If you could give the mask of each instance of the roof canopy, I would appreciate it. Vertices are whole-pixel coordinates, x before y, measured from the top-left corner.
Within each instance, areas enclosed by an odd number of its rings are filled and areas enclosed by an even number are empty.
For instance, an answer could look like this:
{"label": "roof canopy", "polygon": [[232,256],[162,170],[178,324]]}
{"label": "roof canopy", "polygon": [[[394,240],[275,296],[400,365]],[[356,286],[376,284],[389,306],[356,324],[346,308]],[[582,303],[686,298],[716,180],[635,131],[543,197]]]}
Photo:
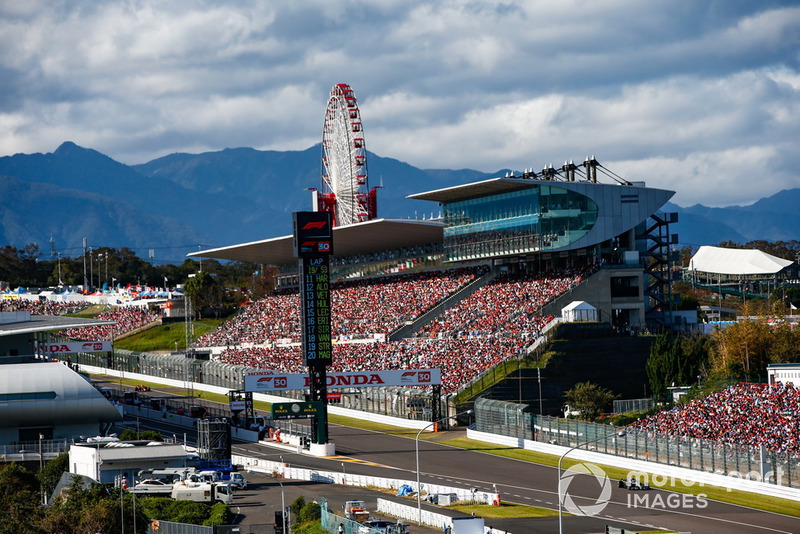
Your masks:
{"label": "roof canopy", "polygon": [[775,274],[794,262],[773,256],[758,250],[731,249],[709,246],[702,246],[690,261],[689,268],[697,271],[729,275],[760,275]]}
{"label": "roof canopy", "polygon": [[[333,228],[333,248],[335,257],[343,257],[380,251],[390,248],[399,248],[443,242],[443,223],[438,220],[392,219],[375,219],[367,222]],[[297,262],[293,246],[293,237],[289,235],[243,244],[204,250],[188,254],[189,257],[208,257],[217,259],[270,264],[275,265],[283,265]]]}
{"label": "roof canopy", "polygon": [[5,315],[11,315],[16,314],[16,319],[12,318],[0,318],[0,337],[7,336],[27,334],[37,332],[52,332],[74,328],[91,327],[116,324],[116,321],[110,320],[101,320],[60,316],[30,314],[29,312],[0,312]]}
{"label": "roof canopy", "polygon": [[83,424],[98,422],[114,422],[123,419],[117,409],[96,389],[83,377],[62,363],[54,362],[41,363],[0,364],[0,390],[2,398],[0,405],[0,426],[5,427],[22,426],[26,427]]}

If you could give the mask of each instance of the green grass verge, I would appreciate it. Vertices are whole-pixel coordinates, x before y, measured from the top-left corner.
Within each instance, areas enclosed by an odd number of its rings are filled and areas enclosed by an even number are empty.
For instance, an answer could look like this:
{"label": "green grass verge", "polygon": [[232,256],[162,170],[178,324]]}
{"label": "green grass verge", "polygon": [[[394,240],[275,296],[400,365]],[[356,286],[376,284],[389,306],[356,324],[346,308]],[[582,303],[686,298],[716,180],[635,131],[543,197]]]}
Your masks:
{"label": "green grass verge", "polygon": [[[551,517],[558,516],[557,510],[553,510],[511,503],[503,503],[499,506],[483,504],[474,504],[456,505],[448,506],[447,508],[482,517],[486,519],[513,518],[530,518]],[[562,514],[565,516],[571,515],[569,514]]]}
{"label": "green grass verge", "polygon": [[[114,342],[115,348],[139,352],[162,351],[169,351],[177,349],[184,349],[186,345],[185,332],[185,324],[181,322],[152,327],[143,332],[119,339]],[[213,331],[220,324],[225,320],[203,319],[193,322],[194,336],[193,340]]]}
{"label": "green grass verge", "polygon": [[66,314],[67,317],[86,318],[93,318],[104,311],[108,310],[110,306],[96,304],[88,307],[76,313]]}
{"label": "green grass verge", "polygon": [[[659,489],[694,495],[703,494],[709,499],[728,503],[796,517],[800,517],[800,509],[796,501],[736,490],[729,490],[725,488],[697,483],[685,483],[679,479],[669,479],[666,485]],[[465,438],[455,438],[441,441],[441,443],[456,447],[553,467],[557,467],[559,456],[513,448]],[[616,480],[626,477],[631,470],[599,464],[609,478]],[[562,461],[562,469],[566,469],[582,461],[567,458]],[[653,480],[652,473],[649,480]]]}

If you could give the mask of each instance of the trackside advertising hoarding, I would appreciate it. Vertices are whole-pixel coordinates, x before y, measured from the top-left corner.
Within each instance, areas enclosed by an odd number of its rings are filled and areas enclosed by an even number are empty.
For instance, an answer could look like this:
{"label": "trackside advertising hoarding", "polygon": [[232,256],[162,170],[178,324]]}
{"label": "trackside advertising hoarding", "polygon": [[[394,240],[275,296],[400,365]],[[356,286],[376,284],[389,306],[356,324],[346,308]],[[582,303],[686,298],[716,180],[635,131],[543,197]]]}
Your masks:
{"label": "trackside advertising hoarding", "polygon": [[[441,383],[441,369],[407,369],[405,370],[390,370],[338,373],[328,373],[326,377],[328,388],[366,387],[401,386],[416,386],[437,385]],[[309,376],[301,374],[275,374],[270,371],[250,371],[245,374],[245,391],[253,392],[309,389]]]}
{"label": "trackside advertising hoarding", "polygon": [[35,345],[36,352],[42,354],[76,353],[91,352],[108,352],[112,350],[112,346],[111,341],[87,341],[85,342],[73,342],[51,343],[39,343]]}

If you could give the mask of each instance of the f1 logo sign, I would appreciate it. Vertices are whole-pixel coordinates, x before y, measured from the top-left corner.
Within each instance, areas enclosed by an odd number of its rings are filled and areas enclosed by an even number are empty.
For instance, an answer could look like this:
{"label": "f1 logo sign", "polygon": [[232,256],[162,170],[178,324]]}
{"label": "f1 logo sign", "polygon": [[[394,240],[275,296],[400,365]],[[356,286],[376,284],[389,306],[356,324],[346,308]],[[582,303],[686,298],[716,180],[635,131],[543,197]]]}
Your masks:
{"label": "f1 logo sign", "polygon": [[274,387],[277,388],[284,388],[288,387],[288,381],[286,377],[276,377],[274,381]]}
{"label": "f1 logo sign", "polygon": [[302,230],[314,229],[321,229],[325,227],[327,223],[327,221],[310,221],[312,222],[308,222],[303,226]]}
{"label": "f1 logo sign", "polygon": [[83,343],[82,345],[82,349],[85,350],[90,351],[94,350],[95,351],[102,351],[102,343]]}
{"label": "f1 logo sign", "polygon": [[418,373],[418,381],[421,382],[429,382],[432,380],[431,373],[428,371],[423,371]]}

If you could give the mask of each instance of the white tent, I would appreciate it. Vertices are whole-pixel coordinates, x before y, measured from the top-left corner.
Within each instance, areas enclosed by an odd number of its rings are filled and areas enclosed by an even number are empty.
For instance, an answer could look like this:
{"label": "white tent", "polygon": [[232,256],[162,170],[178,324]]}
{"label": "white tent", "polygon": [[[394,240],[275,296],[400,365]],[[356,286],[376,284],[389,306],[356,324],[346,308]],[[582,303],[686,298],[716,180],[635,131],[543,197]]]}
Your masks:
{"label": "white tent", "polygon": [[762,275],[775,274],[794,262],[779,258],[757,250],[730,249],[710,246],[701,246],[697,253],[690,259],[689,270],[726,275]]}
{"label": "white tent", "polygon": [[573,301],[562,309],[562,317],[565,322],[589,321],[598,322],[598,311],[595,307],[584,301]]}

